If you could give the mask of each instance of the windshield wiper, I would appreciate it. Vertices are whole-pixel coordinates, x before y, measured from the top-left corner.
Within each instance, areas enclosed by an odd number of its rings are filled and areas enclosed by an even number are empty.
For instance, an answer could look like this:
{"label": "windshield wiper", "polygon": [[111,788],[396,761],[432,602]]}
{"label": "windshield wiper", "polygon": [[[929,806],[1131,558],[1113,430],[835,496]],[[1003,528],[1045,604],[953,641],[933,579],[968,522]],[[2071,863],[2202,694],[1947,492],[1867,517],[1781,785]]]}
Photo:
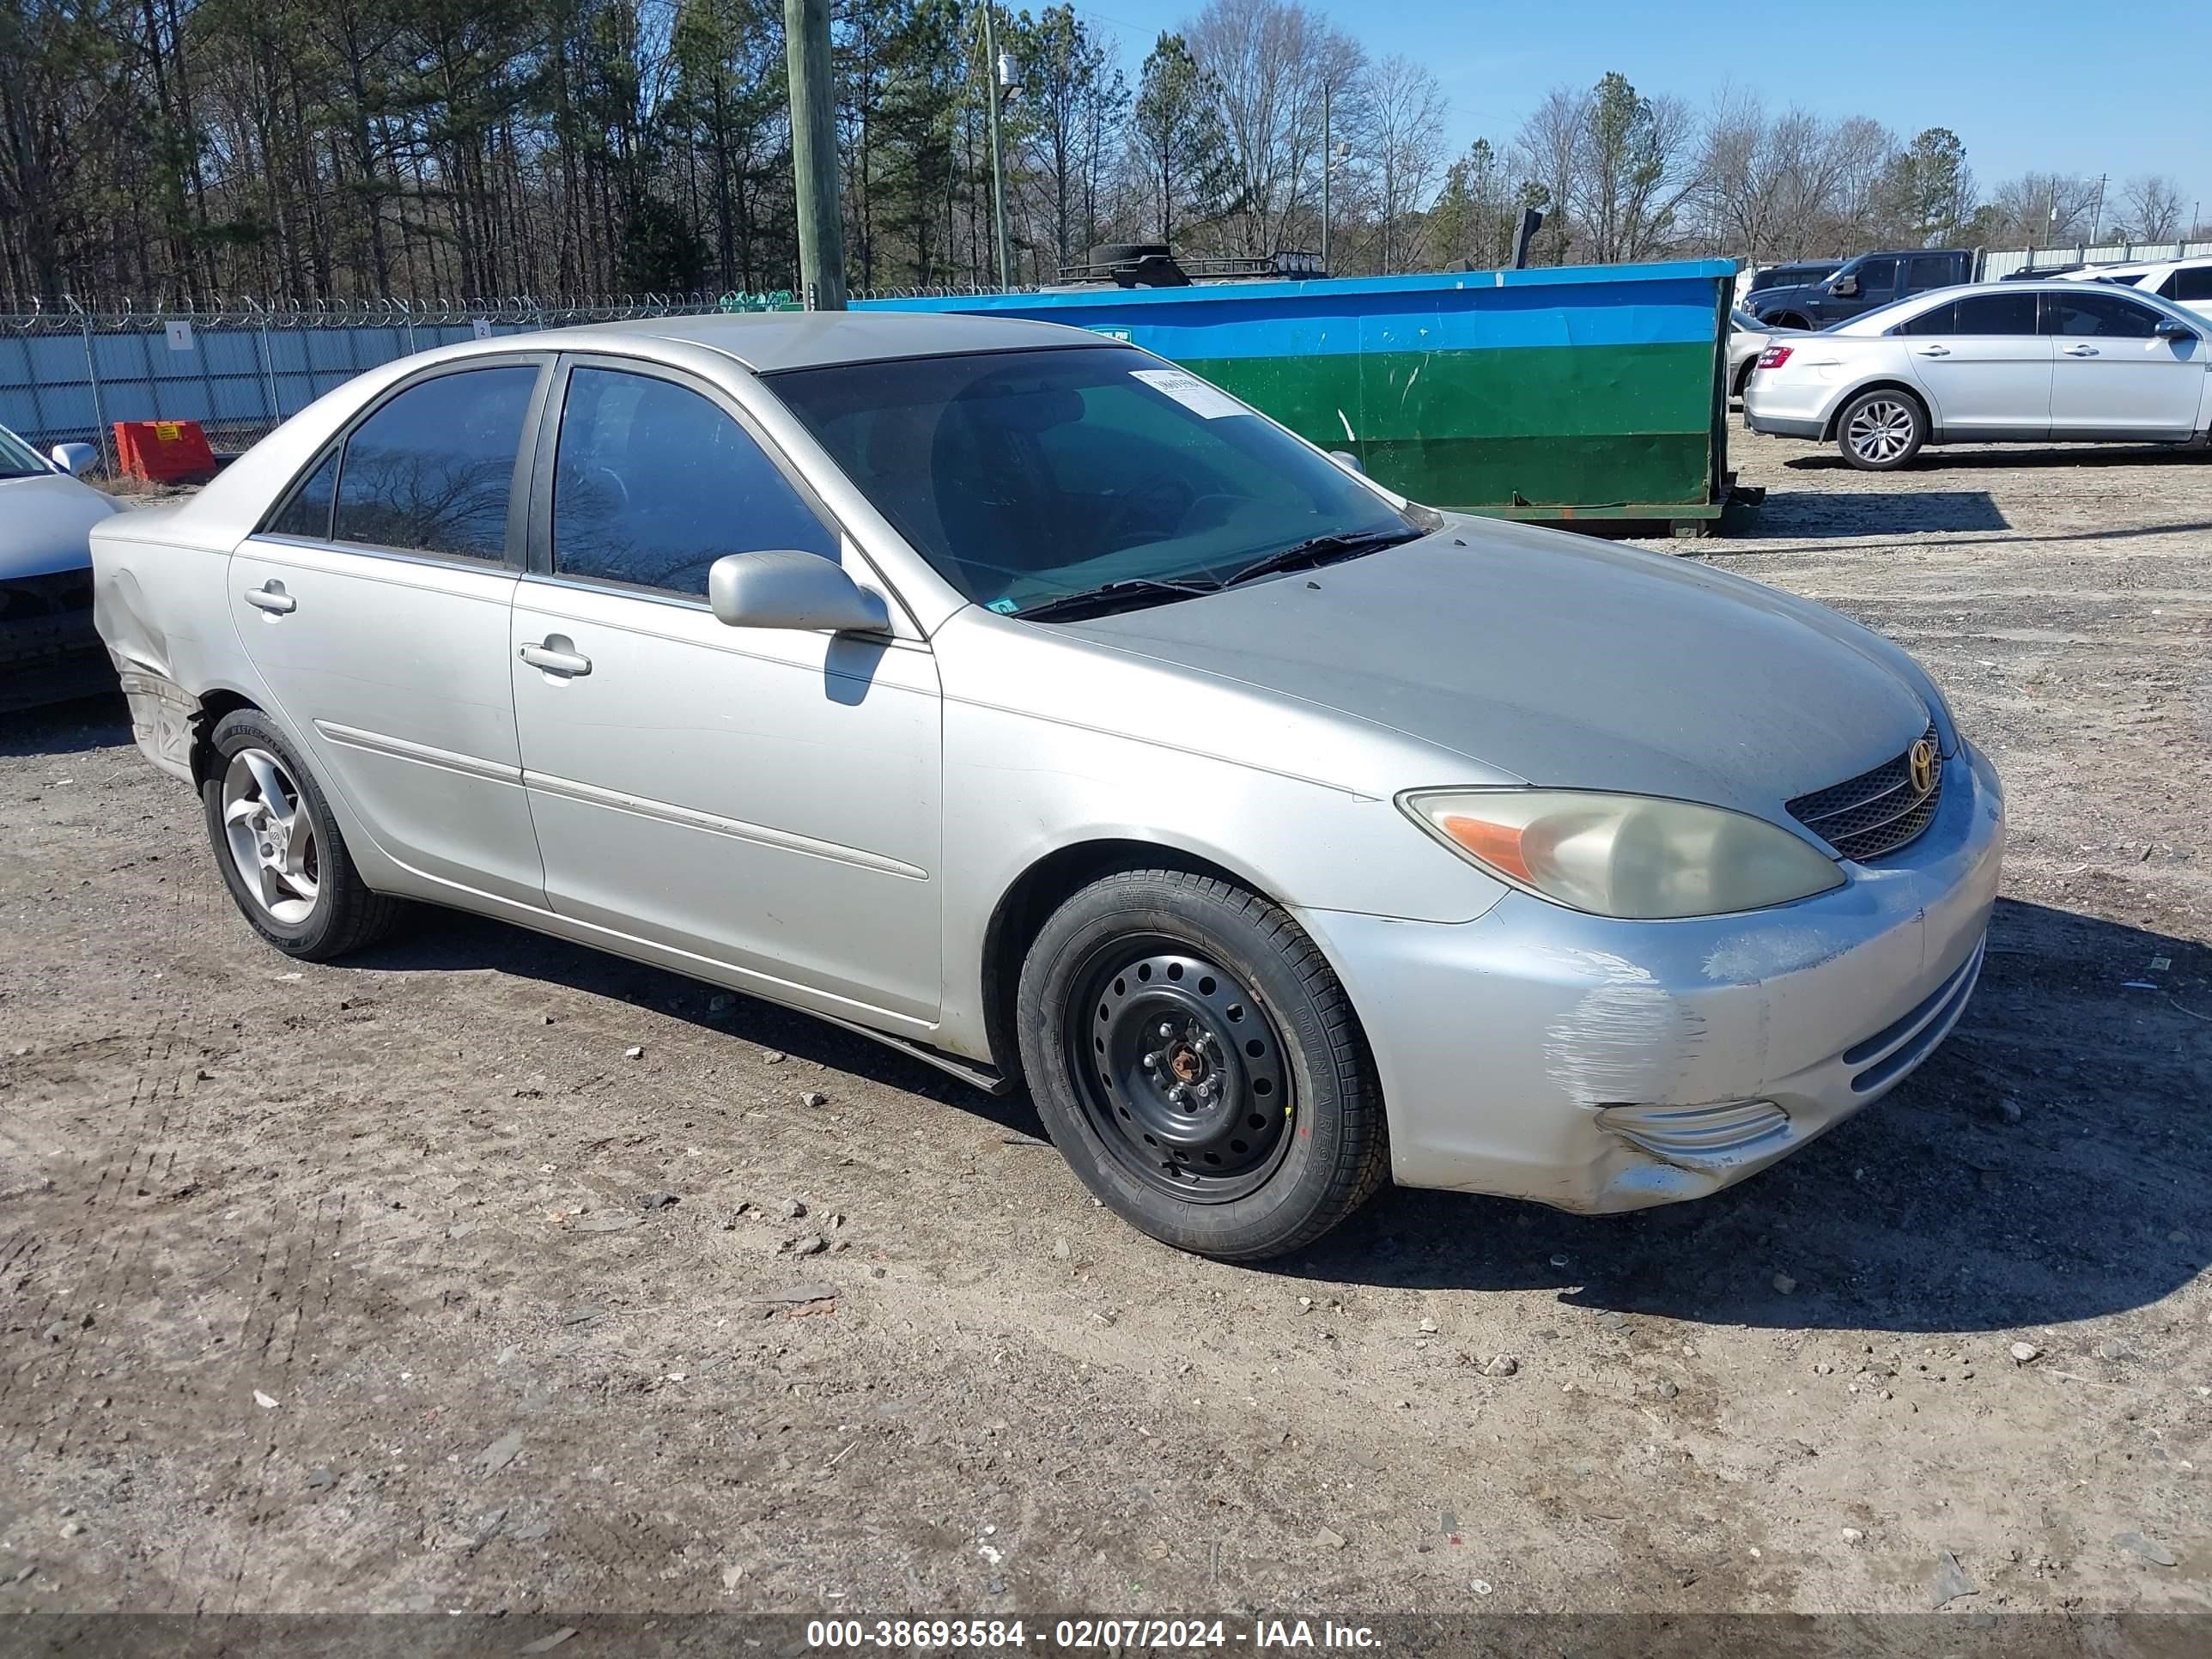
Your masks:
{"label": "windshield wiper", "polygon": [[1170,580],[1152,578],[1128,578],[1060,595],[1031,606],[1023,607],[1013,614],[1024,620],[1048,620],[1101,615],[1218,592],[1220,584]]}
{"label": "windshield wiper", "polygon": [[1220,586],[1230,587],[1272,574],[1321,565],[1418,539],[1422,532],[1407,529],[1346,534],[1327,534],[1297,543],[1244,566],[1224,579]]}

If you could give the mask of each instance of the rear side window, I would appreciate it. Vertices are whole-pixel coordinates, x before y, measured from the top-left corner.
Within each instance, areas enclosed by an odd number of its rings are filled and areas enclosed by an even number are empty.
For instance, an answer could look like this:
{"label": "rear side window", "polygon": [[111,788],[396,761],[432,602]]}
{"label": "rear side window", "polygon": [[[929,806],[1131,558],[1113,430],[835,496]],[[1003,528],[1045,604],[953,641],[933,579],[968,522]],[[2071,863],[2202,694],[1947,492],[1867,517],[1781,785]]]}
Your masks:
{"label": "rear side window", "polygon": [[837,559],[839,537],[816,514],[758,444],[728,414],[698,392],[650,375],[580,367],[570,375],[558,440],[552,524],[555,573],[704,597],[711,565],[726,554],[793,549]]}
{"label": "rear side window", "polygon": [[[1896,326],[1892,331],[1898,334],[1920,336],[1952,334],[1957,332],[1956,319],[1959,308],[1958,301],[1938,304],[1911,319]],[[2031,302],[2028,312],[2033,332],[2033,307]]]}
{"label": "rear side window", "polygon": [[1951,284],[1954,279],[1955,263],[1949,256],[1916,256],[1908,262],[1908,285],[1916,291],[1923,291]]}
{"label": "rear side window", "polygon": [[520,439],[538,370],[529,366],[503,366],[446,374],[410,387],[375,410],[346,441],[340,465],[332,539],[373,546],[493,561],[505,558],[509,496]]}
{"label": "rear side window", "polygon": [[2013,292],[1966,296],[1955,302],[1954,334],[1978,336],[2033,336],[2038,332],[2036,298],[2033,293]]}
{"label": "rear side window", "polygon": [[2064,337],[2151,337],[2161,319],[2156,312],[2108,292],[2098,292],[2085,286],[2085,291],[2079,295],[2047,293],[2043,297],[2042,332]]}
{"label": "rear side window", "polygon": [[2212,300],[2212,265],[2179,270],[2173,273],[2161,291],[2167,298],[2184,302]]}
{"label": "rear side window", "polygon": [[321,541],[329,538],[332,501],[338,465],[338,451],[334,448],[301,483],[268,527],[270,533]]}

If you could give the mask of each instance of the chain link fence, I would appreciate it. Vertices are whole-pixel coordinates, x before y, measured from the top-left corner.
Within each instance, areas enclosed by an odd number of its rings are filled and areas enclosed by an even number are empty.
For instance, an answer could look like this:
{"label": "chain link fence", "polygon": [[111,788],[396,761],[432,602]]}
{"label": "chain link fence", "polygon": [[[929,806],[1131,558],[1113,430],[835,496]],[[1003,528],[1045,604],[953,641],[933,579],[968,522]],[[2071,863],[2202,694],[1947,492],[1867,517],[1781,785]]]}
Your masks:
{"label": "chain link fence", "polygon": [[281,308],[243,301],[200,308],[88,309],[72,304],[0,314],[0,422],[44,451],[62,441],[99,445],[106,470],[114,471],[112,422],[183,419],[200,422],[217,451],[241,450],[319,396],[362,372],[405,356],[456,342],[580,324],[653,317],[794,308],[789,293],[629,296],[601,301],[548,304],[526,298],[447,306],[386,301]]}

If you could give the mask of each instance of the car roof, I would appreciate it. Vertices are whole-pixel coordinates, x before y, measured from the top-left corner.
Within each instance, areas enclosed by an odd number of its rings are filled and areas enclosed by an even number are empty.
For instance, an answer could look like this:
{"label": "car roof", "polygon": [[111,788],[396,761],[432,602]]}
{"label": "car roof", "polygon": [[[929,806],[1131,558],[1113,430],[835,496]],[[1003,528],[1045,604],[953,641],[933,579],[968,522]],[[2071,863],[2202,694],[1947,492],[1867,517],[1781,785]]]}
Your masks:
{"label": "car roof", "polygon": [[1115,343],[1089,331],[1059,325],[963,313],[853,310],[726,314],[673,315],[582,325],[528,337],[507,337],[484,343],[506,351],[553,344],[567,349],[588,349],[593,336],[631,344],[647,340],[698,345],[724,354],[757,373],[906,358],[1082,344],[1110,345]]}
{"label": "car roof", "polygon": [[[2061,276],[2028,281],[2006,279],[1945,286],[1892,302],[1832,326],[1824,333],[1850,337],[1868,337],[1885,334],[1892,328],[1948,302],[1978,295],[2014,295],[2048,292],[2078,300],[2082,297],[2081,283]],[[2115,288],[2115,292],[2182,320],[2202,326],[2203,318],[2190,315],[2172,301],[2138,288]]]}

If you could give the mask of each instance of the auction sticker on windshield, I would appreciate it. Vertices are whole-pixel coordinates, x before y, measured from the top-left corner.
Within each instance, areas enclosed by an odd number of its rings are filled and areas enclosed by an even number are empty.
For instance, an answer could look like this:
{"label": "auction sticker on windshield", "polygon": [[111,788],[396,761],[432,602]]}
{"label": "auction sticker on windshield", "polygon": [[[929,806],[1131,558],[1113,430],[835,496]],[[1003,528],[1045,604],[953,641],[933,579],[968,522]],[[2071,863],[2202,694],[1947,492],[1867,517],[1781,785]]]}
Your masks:
{"label": "auction sticker on windshield", "polygon": [[1151,386],[1207,420],[1248,414],[1252,412],[1226,394],[1184,370],[1171,369],[1141,369],[1131,371],[1133,378]]}

